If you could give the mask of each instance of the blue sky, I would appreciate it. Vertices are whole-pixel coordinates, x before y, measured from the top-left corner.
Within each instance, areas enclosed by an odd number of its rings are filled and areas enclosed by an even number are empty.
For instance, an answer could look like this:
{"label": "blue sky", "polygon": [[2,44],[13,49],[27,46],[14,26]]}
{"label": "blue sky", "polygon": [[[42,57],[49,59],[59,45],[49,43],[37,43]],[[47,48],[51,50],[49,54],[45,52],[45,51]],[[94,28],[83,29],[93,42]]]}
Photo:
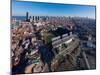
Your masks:
{"label": "blue sky", "polygon": [[95,18],[95,6],[91,6],[81,5],[65,4],[61,4],[47,3],[33,2],[24,2],[20,1],[22,2],[19,1],[15,2],[15,0],[13,0],[12,5],[12,15],[15,16],[22,16],[26,15],[27,10],[28,11],[30,15],[34,15],[45,16],[75,16],[84,17]]}

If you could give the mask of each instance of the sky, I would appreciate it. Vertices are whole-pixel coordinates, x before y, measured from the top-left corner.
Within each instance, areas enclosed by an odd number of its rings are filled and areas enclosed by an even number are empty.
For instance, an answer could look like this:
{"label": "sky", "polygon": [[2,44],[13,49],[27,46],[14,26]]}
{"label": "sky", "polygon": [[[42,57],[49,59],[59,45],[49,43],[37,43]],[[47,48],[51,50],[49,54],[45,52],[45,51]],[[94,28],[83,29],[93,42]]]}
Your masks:
{"label": "sky", "polygon": [[84,5],[80,5],[68,4],[64,4],[50,3],[35,2],[18,1],[12,0],[12,16],[25,16],[27,11],[28,13],[29,11],[30,16],[36,15],[39,16],[65,16],[68,17],[66,16],[76,17],[74,16],[79,17],[86,17],[95,19],[95,10],[96,10],[95,6]]}

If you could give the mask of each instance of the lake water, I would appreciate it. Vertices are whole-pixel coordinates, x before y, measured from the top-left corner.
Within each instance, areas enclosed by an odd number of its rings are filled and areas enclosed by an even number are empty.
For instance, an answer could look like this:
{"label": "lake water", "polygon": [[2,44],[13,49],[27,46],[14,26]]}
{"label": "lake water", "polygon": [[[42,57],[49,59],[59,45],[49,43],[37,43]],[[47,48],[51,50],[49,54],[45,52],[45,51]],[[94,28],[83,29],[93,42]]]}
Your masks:
{"label": "lake water", "polygon": [[26,16],[12,16],[12,20],[14,18],[16,18],[16,20],[26,20]]}

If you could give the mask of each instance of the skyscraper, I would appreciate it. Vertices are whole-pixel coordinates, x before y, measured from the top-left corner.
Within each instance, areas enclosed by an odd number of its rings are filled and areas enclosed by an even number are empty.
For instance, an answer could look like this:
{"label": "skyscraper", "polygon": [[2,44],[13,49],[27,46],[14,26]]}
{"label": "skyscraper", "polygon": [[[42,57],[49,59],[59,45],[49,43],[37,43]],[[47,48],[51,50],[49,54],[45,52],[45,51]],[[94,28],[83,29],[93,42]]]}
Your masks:
{"label": "skyscraper", "polygon": [[30,13],[26,12],[26,21],[28,21],[29,14]]}
{"label": "skyscraper", "polygon": [[33,16],[33,20],[35,20],[34,17],[36,16]]}

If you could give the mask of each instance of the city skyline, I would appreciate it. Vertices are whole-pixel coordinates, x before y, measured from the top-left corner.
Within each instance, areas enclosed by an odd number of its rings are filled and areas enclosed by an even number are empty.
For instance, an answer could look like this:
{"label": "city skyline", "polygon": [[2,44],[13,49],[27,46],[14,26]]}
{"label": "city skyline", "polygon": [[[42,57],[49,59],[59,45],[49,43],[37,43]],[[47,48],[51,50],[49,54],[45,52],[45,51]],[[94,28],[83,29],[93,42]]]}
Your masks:
{"label": "city skyline", "polygon": [[36,15],[43,16],[65,16],[68,17],[66,16],[77,17],[86,17],[95,19],[95,17],[96,11],[95,13],[96,9],[95,6],[83,5],[68,4],[62,4],[50,3],[36,2],[22,2],[13,0],[12,3],[12,16],[25,16],[27,11],[28,13],[29,11],[29,15],[33,16],[34,15],[38,16]]}

